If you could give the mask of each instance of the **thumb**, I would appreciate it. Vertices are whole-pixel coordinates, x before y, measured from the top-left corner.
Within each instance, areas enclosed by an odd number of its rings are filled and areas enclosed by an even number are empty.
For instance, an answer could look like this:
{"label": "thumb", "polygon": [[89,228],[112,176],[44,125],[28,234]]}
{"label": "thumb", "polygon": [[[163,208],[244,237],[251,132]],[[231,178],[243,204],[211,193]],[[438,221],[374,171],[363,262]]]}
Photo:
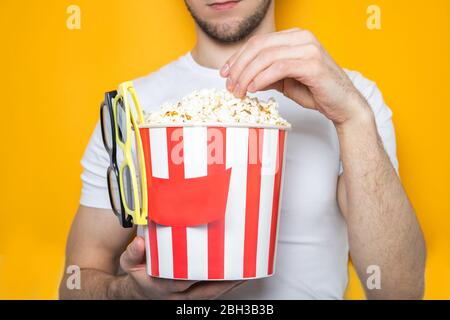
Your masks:
{"label": "thumb", "polygon": [[283,89],[282,93],[286,96],[305,108],[311,109],[315,109],[315,101],[313,96],[309,88],[305,85],[301,83],[294,79],[285,79],[283,85]]}
{"label": "thumb", "polygon": [[[315,109],[315,101],[309,88],[297,81],[298,80],[288,78],[278,81],[274,83],[269,86],[262,89],[260,91],[274,90],[278,91],[290,99],[296,102],[300,105],[306,108],[311,109]],[[248,90],[253,93],[255,91]]]}
{"label": "thumb", "polygon": [[120,260],[120,265],[123,270],[127,272],[133,271],[137,269],[141,269],[143,267],[143,263],[145,263],[145,243],[143,237],[135,237],[133,241],[129,244],[126,250],[122,254]]}

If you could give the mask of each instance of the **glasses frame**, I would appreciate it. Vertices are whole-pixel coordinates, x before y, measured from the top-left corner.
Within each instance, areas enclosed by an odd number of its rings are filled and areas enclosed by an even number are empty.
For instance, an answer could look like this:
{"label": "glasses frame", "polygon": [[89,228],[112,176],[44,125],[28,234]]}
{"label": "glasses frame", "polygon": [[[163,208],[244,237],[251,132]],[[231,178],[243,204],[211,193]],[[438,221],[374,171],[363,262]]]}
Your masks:
{"label": "glasses frame", "polygon": [[[138,117],[139,123],[143,122],[143,113],[134,88],[132,82],[126,82],[119,85],[119,90],[105,93],[105,101],[102,105],[101,112],[102,140],[110,157],[110,164],[107,174],[113,171],[118,181],[120,199],[121,213],[116,209],[112,197],[112,187],[108,176],[107,176],[110,201],[114,213],[119,219],[121,225],[125,228],[129,228],[134,225],[147,225],[147,210],[148,206],[147,189],[147,181],[145,167],[145,162],[141,138],[138,124],[134,117],[130,107],[129,95],[131,95]],[[134,209],[129,208],[126,200],[124,184],[124,171],[127,166],[131,177],[132,196],[134,205]],[[124,141],[120,140],[117,118],[117,105],[122,102],[125,113],[125,125],[126,127]],[[108,108],[112,122],[111,123],[112,145],[110,149],[107,145],[106,134],[106,129],[103,124],[103,108]],[[134,130],[136,150],[136,154],[140,171],[140,183],[141,187],[139,190],[136,174],[136,169],[133,161],[132,146],[132,131]],[[117,162],[117,148],[121,148],[124,158],[120,166]],[[140,190],[141,197],[138,195]]]}
{"label": "glasses frame", "polygon": [[[132,82],[126,82],[119,85],[118,93],[113,102],[114,121],[117,145],[123,152],[125,158],[119,167],[119,176],[121,197],[125,210],[128,215],[133,217],[133,223],[136,225],[147,225],[147,212],[148,208],[147,187],[147,181],[145,167],[145,162],[142,143],[138,123],[133,115],[130,106],[129,95],[131,95],[137,114],[139,123],[143,123],[143,113]],[[125,191],[123,184],[124,170],[127,166],[130,172],[134,203],[134,210],[128,207],[126,202]],[[126,132],[125,141],[121,141],[118,136],[117,107],[119,100],[123,100],[123,105],[125,112],[125,117]],[[139,189],[136,174],[136,169],[133,161],[132,146],[132,131],[134,131],[136,150],[136,154],[140,171],[140,182],[141,188]],[[141,191],[141,197],[139,197],[139,190]]]}
{"label": "glasses frame", "polygon": [[[117,95],[117,91],[113,91],[105,93],[105,98],[101,105],[100,112],[100,120],[103,144],[109,156],[110,162],[107,172],[106,179],[107,177],[108,191],[109,197],[112,210],[118,219],[122,227],[127,228],[133,227],[132,216],[127,216],[121,195],[120,188],[119,171],[117,161],[116,127],[114,124],[114,114],[112,102]],[[111,171],[115,177],[119,191],[118,198],[120,209],[116,208],[116,204],[113,198],[113,186],[111,185],[110,178]],[[109,114],[110,128],[106,128],[103,121],[106,108]],[[111,146],[108,145],[106,131],[110,129],[111,142]]]}

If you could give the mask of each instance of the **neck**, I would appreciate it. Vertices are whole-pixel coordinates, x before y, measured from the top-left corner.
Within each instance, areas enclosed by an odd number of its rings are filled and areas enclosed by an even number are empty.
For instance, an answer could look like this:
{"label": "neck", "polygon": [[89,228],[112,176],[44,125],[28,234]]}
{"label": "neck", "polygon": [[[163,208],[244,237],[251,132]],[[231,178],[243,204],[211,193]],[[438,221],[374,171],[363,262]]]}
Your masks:
{"label": "neck", "polygon": [[[244,45],[247,39],[241,41],[236,43],[220,43],[212,39],[206,34],[196,25],[196,31],[197,41],[195,46],[191,52],[193,59],[202,66],[214,69],[220,69],[232,55]],[[266,16],[259,26],[253,32],[249,37],[254,35],[270,33],[275,31],[274,10],[273,3]]]}

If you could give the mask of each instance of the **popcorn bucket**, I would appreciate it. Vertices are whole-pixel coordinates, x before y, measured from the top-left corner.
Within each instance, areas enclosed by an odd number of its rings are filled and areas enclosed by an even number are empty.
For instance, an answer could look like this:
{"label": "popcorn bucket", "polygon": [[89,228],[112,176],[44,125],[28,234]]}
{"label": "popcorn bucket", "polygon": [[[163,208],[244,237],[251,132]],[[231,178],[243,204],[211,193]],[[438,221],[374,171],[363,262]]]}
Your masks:
{"label": "popcorn bucket", "polygon": [[281,127],[215,126],[183,126],[173,127],[140,125],[139,129],[142,142],[147,182],[148,208],[148,224],[140,227],[145,238],[148,274],[154,277],[189,280],[239,280],[269,277],[274,274],[278,227],[282,189],[284,159],[287,130]]}

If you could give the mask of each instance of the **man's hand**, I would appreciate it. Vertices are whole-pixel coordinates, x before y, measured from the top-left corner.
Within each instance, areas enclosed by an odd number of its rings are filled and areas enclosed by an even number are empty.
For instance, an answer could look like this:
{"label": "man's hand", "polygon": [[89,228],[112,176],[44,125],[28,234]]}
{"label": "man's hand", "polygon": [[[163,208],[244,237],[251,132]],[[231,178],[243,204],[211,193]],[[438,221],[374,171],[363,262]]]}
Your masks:
{"label": "man's hand", "polygon": [[298,29],[293,29],[276,33],[254,36],[237,52],[228,61],[221,70],[221,75],[227,78],[227,89],[242,98],[246,93],[270,89],[275,89],[304,107],[317,110],[333,122],[337,130],[344,173],[339,177],[338,188],[338,202],[347,224],[350,252],[353,261],[362,283],[366,283],[368,267],[374,265],[380,266],[382,277],[382,290],[366,290],[367,297],[373,299],[420,299],[423,294],[426,251],[423,236],[413,208],[391,163],[378,133],[374,115],[368,103],[355,87],[345,72],[335,62],[310,32]]}
{"label": "man's hand", "polygon": [[[244,282],[240,281],[217,281],[205,282],[161,279],[151,277],[146,273],[145,258],[145,245],[144,240],[140,237],[136,237],[123,254],[120,259],[121,268],[129,275],[122,280],[134,287],[140,298],[145,299],[179,299],[188,300],[192,299],[196,300],[215,299]],[[113,283],[112,293],[115,291],[114,286],[118,285]]]}
{"label": "man's hand", "polygon": [[243,97],[248,91],[252,93],[263,90],[276,89],[288,97],[304,107],[320,111],[337,126],[341,125],[354,118],[370,115],[371,110],[367,103],[346,74],[334,61],[311,32],[298,29],[293,29],[274,33],[254,36],[238,51],[228,60],[221,70],[221,75],[227,78],[227,89],[232,92],[238,97]]}
{"label": "man's hand", "polygon": [[[116,218],[111,210],[80,206],[72,225],[68,240],[66,254],[66,266],[75,265],[81,268],[81,290],[70,290],[67,285],[67,279],[69,275],[65,273],[60,285],[60,299],[213,299],[227,292],[243,282],[221,282],[217,281],[205,282],[179,281],[153,278],[146,274],[145,259],[145,243],[141,237],[137,237],[126,247],[135,232],[135,228],[131,229],[123,229],[117,222]],[[118,275],[119,260],[121,268],[127,273],[124,275]]]}

